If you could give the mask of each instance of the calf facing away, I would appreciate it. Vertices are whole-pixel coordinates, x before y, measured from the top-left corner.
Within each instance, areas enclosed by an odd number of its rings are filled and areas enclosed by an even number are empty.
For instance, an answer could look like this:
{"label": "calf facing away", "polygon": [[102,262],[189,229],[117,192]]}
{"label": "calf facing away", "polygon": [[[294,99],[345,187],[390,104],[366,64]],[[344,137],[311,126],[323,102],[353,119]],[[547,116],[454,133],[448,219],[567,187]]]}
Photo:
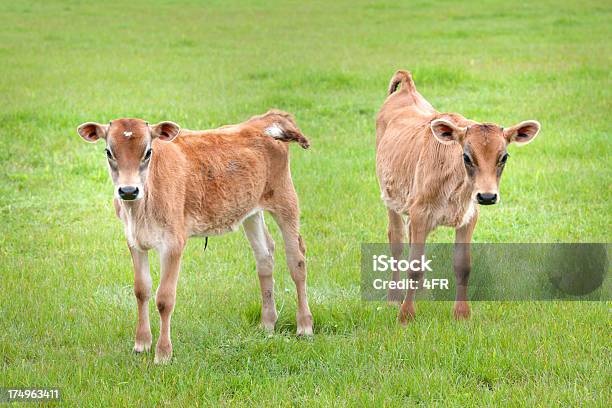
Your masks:
{"label": "calf facing away", "polygon": [[[452,227],[456,229],[455,249],[453,265],[456,277],[456,299],[453,311],[457,319],[468,318],[471,310],[467,301],[467,288],[471,265],[469,246],[478,217],[478,205],[490,205],[499,202],[499,182],[508,157],[506,149],[510,143],[523,145],[533,140],[539,132],[540,124],[536,121],[525,121],[506,129],[491,123],[478,123],[455,113],[438,113],[418,92],[408,71],[397,71],[391,80],[387,98],[377,116],[377,172],[382,198],[388,210],[388,237],[392,253],[396,259],[400,259],[406,233],[410,244],[410,260],[423,256],[427,235],[439,225]],[[406,295],[400,291],[389,291],[389,301],[404,300],[400,308],[399,321],[404,324],[415,316],[414,299],[416,290],[410,289]],[[410,279],[422,281],[424,273],[410,272]],[[395,281],[399,280],[399,271],[392,276]]]}
{"label": "calf facing away", "polygon": [[284,240],[288,267],[297,289],[297,335],[311,335],[313,322],[307,299],[306,282],[305,245],[299,232],[299,211],[298,200],[291,178],[287,142],[294,141],[307,149],[309,145],[289,114],[279,111],[270,111],[264,115],[256,116],[241,124],[205,131],[182,130],[174,122],[162,122],[153,126],[140,119],[116,119],[105,125],[90,122],[80,125],[77,132],[88,142],[105,139],[109,171],[115,187],[114,203],[117,215],[123,222],[134,269],[134,290],[138,307],[138,320],[134,348],[136,352],[149,351],[152,341],[148,311],[152,283],[149,270],[148,251],[153,248],[160,253],[161,277],[155,300],[161,318],[160,335],[156,346],[155,363],[165,363],[171,359],[170,319],[174,308],[181,258],[187,239],[193,236],[209,237],[235,230],[242,224],[255,256],[262,297],[261,325],[272,332],[277,318],[273,285],[274,243],[264,223],[263,210],[270,212],[279,226]]}

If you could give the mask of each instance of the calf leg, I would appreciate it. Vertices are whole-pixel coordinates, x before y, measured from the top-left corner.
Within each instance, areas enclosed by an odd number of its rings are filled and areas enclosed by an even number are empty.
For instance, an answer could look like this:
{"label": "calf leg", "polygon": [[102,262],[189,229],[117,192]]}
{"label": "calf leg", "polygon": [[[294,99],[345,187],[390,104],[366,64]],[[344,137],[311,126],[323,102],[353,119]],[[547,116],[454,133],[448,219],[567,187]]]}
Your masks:
{"label": "calf leg", "polygon": [[290,205],[282,209],[273,211],[273,215],[282,233],[285,246],[287,265],[296,286],[297,296],[297,312],[296,316],[297,324],[297,336],[313,335],[313,319],[309,307],[307,296],[307,286],[306,284],[307,272],[305,260],[305,244],[299,232],[299,212],[296,199]]}
{"label": "calf leg", "polygon": [[470,318],[470,307],[467,298],[468,282],[471,269],[471,263],[470,244],[477,219],[478,214],[475,214],[468,224],[456,229],[456,235],[454,253],[453,265],[456,278],[456,299],[453,310],[454,317],[458,320]]}
{"label": "calf leg", "polygon": [[138,353],[145,351],[149,352],[152,342],[152,336],[150,326],[148,306],[151,295],[151,289],[152,283],[150,273],[148,257],[148,252],[139,250],[135,248],[129,247],[133,261],[134,273],[134,293],[137,301],[138,315],[138,323],[135,335],[135,342],[133,350]]}
{"label": "calf leg", "polygon": [[[410,250],[409,259],[411,263],[414,260],[420,259],[425,252],[425,244],[427,236],[431,229],[427,223],[426,219],[418,214],[418,212],[410,210]],[[404,325],[415,317],[415,308],[414,304],[416,292],[416,289],[410,288],[400,308],[400,312],[398,318],[399,322]],[[408,276],[411,281],[416,282],[420,285],[423,279],[423,272],[410,270]]]}
{"label": "calf leg", "polygon": [[[388,216],[389,220],[388,229],[388,238],[392,256],[397,260],[401,259],[402,255],[405,233],[405,225],[402,215],[388,208]],[[398,304],[405,298],[405,291],[398,289],[388,289],[387,299],[390,304]],[[397,269],[392,272],[392,281],[399,282],[400,278],[400,273]]]}
{"label": "calf leg", "polygon": [[176,290],[180,267],[180,263],[185,241],[182,241],[160,251],[161,271],[161,277],[159,286],[156,295],[156,303],[160,316],[160,336],[156,344],[155,364],[163,364],[169,362],[172,356],[172,347],[170,335],[170,327],[171,315],[175,306],[176,294]]}
{"label": "calf leg", "polygon": [[261,324],[264,329],[269,332],[273,332],[275,324],[277,320],[277,314],[274,297],[274,281],[273,277],[274,257],[274,242],[266,227],[262,211],[248,218],[243,223],[245,234],[252,247],[256,261],[256,267],[260,282],[262,301],[261,320]]}

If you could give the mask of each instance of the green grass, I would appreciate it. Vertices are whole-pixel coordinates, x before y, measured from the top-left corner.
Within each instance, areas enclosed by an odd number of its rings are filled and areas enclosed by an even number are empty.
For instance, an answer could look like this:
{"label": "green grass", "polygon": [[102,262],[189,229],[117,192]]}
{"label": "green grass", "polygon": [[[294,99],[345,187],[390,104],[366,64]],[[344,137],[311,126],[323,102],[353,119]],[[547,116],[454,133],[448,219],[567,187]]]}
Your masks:
{"label": "green grass", "polygon": [[[473,2],[324,1],[316,2],[171,2],[87,2],[75,1],[1,2],[0,58],[0,386],[61,386],[65,405],[303,405],[570,406],[609,406],[611,402],[610,302],[481,302],[474,304],[471,322],[454,323],[449,302],[421,302],[417,321],[404,330],[395,323],[396,311],[383,304],[359,301],[360,243],[386,241],[386,212],[380,200],[374,170],[374,118],[395,69],[412,69],[419,89],[436,108],[507,126],[531,118],[544,124],[540,137],[526,148],[514,148],[501,184],[502,204],[483,210],[473,239],[477,242],[610,242],[612,206],[610,128],[611,4],[603,1]],[[241,232],[213,239],[205,253],[202,241],[191,240],[184,257],[173,324],[174,362],[166,367],[153,366],[153,355],[131,355],[136,316],[130,257],[112,206],[112,187],[105,167],[104,146],[85,144],[74,131],[79,123],[128,116],[142,117],[150,121],[172,120],[193,130],[237,122],[273,107],[292,111],[313,145],[309,152],[292,147],[292,172],[301,201],[303,234],[308,247],[309,287],[316,334],[312,341],[295,339],[295,291],[279,249],[275,277],[280,316],[275,336],[269,339],[258,330],[260,299],[253,258]],[[430,238],[437,242],[452,242],[453,231],[439,228]],[[156,339],[158,318],[151,302],[152,328]],[[154,286],[160,271],[153,261]],[[275,239],[282,249],[277,227],[272,227]]]}

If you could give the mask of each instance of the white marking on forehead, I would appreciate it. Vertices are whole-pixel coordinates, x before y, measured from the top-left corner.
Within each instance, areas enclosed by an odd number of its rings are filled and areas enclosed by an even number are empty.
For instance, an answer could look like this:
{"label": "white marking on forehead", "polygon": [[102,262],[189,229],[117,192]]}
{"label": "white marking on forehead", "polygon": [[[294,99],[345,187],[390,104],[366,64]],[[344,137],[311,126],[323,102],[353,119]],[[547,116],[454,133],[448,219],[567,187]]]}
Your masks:
{"label": "white marking on forehead", "polygon": [[274,138],[281,138],[283,135],[283,129],[276,123],[273,124],[273,125],[265,129],[265,133],[270,136]]}
{"label": "white marking on forehead", "polygon": [[133,134],[133,132],[129,131],[125,131],[124,130],[123,135],[128,138],[132,136]]}

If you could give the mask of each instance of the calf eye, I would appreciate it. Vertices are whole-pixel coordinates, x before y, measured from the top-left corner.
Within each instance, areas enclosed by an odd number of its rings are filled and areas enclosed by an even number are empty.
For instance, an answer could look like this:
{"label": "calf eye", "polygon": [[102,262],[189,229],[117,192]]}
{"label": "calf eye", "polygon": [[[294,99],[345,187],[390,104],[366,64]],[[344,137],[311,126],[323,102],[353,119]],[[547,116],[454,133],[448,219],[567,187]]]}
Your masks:
{"label": "calf eye", "polygon": [[144,157],[144,161],[146,161],[150,159],[152,153],[152,149],[149,149],[146,153]]}
{"label": "calf eye", "polygon": [[503,165],[505,164],[509,156],[509,154],[507,153],[505,154],[504,154],[500,160],[500,164]]}
{"label": "calf eye", "polygon": [[467,165],[472,165],[472,162],[470,158],[467,154],[464,153],[463,156],[464,163]]}
{"label": "calf eye", "polygon": [[113,160],[113,157],[109,149],[107,149],[109,148],[105,149],[106,155],[108,160]]}

